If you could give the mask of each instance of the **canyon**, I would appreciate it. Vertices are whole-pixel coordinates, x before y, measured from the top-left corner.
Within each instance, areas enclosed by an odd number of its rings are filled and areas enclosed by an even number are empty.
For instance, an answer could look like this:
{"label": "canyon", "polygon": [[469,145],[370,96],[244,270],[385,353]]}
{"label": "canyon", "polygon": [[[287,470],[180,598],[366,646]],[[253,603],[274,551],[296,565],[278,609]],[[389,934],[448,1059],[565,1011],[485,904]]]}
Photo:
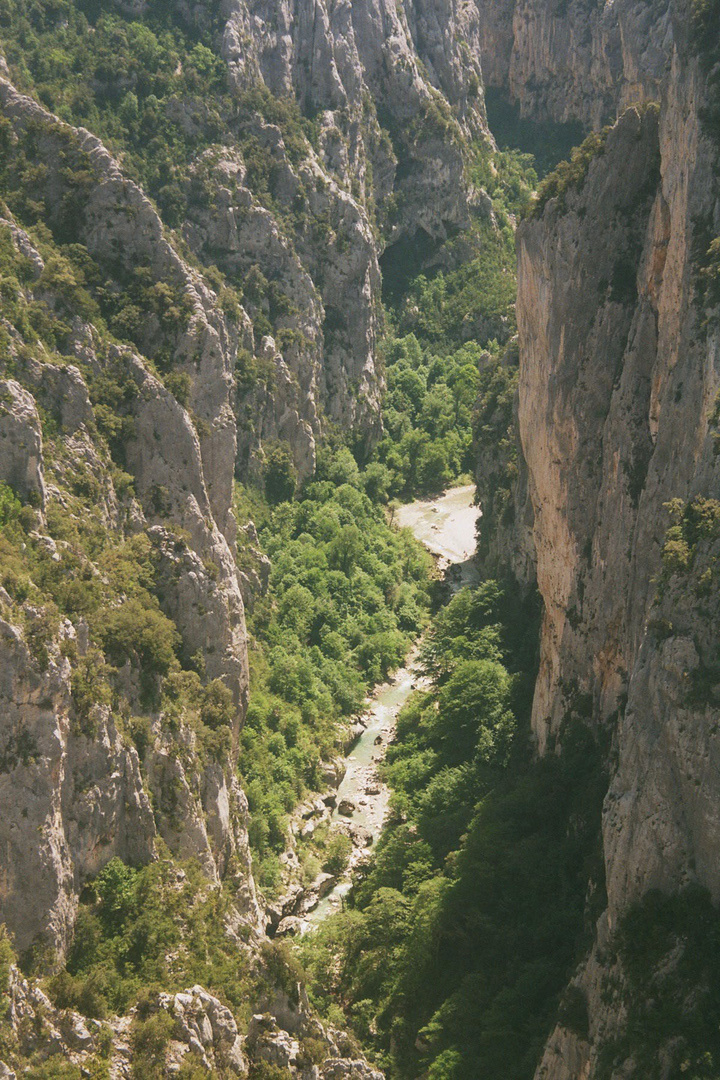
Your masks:
{"label": "canyon", "polygon": [[[116,860],[135,869],[169,860],[202,868],[201,898],[227,897],[223,928],[234,953],[269,982],[253,992],[251,1015],[239,1015],[199,983],[155,994],[152,1016],[171,1017],[172,1073],[198,1062],[206,1074],[373,1080],[382,1075],[341,1028],[316,1017],[293,966],[266,951],[267,904],[251,855],[252,814],[241,782],[255,652],[248,616],[261,624],[274,573],[252,520],[238,512],[237,484],[294,496],[322,473],[324,448],[344,439],[364,468],[384,438],[385,341],[399,327],[421,335],[417,282],[449,279],[516,227],[517,337],[506,313],[467,311],[454,347],[480,340],[482,372],[503,372],[507,396],[476,425],[473,458],[481,510],[478,568],[483,579],[512,580],[520,597],[539,592],[538,663],[527,730],[536,759],[562,759],[574,731],[587,729],[603,750],[606,791],[597,824],[601,869],[587,872],[587,939],[533,1068],[536,1080],[618,1080],[698,1069],[703,1048],[670,1032],[648,1051],[653,1002],[670,985],[681,1013],[692,1015],[706,976],[676,988],[671,978],[694,963],[691,937],[671,923],[668,967],[642,976],[621,950],[627,919],[656,897],[718,903],[718,5],[713,0],[167,0],[168,61],[140,61],[71,97],[70,37],[47,63],[59,65],[52,86],[16,4],[0,5],[0,481],[8,488],[7,542],[0,551],[0,916],[12,938],[2,1076],[53,1049],[77,1067],[93,1062],[109,1038],[109,1076],[138,1076],[131,1034],[139,1013],[100,1022],[52,1002],[39,982],[70,958],[88,887]],[[576,123],[589,135],[538,191],[519,220],[499,205],[493,101],[515,111],[518,131]],[[59,4],[60,35],[132,32],[140,58],[149,41],[139,29],[153,16],[151,3]],[[142,91],[143,62],[157,78],[184,80],[167,97]],[[430,511],[395,510],[400,522],[427,531]],[[157,164],[159,130],[179,165]]]}

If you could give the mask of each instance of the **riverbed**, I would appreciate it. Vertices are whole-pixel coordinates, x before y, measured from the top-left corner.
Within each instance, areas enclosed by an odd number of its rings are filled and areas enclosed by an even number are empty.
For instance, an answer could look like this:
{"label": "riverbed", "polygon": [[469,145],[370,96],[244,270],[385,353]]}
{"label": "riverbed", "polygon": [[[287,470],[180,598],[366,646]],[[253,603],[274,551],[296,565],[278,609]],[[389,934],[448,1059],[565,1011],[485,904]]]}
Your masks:
{"label": "riverbed", "polygon": [[440,497],[430,500],[420,500],[401,506],[396,510],[394,519],[398,526],[410,528],[414,534],[441,562],[441,568],[455,564],[460,565],[470,562],[476,550],[476,527],[480,512],[474,502],[475,494],[474,484],[451,489]]}
{"label": "riverbed", "polygon": [[[423,676],[416,666],[418,651],[416,646],[404,667],[397,671],[389,682],[376,689],[363,717],[364,730],[344,760],[345,774],[337,793],[337,801],[331,820],[332,826],[354,836],[356,840],[347,874],[317,906],[305,916],[305,929],[312,929],[339,907],[352,886],[351,873],[379,839],[388,810],[390,791],[378,778],[378,767],[394,734],[398,714],[413,691],[425,685]],[[473,582],[475,578],[474,555],[476,547],[476,528],[480,510],[474,503],[475,487],[469,485],[452,489],[436,499],[417,501],[395,510],[394,521],[400,528],[409,528],[437,559],[440,570],[447,574],[453,591]]]}

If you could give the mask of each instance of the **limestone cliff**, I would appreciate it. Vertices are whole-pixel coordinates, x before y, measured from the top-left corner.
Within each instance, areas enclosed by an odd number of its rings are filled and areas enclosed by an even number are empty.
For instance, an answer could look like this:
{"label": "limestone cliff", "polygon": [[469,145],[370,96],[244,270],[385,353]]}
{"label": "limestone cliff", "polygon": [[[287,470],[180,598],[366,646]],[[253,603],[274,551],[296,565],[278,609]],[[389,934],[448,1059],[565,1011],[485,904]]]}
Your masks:
{"label": "limestone cliff", "polygon": [[584,0],[556,3],[545,0],[500,1],[478,0],[481,32],[481,59],[486,86],[501,88],[521,106],[522,114],[535,119],[559,121],[578,120],[595,128],[632,103],[656,99],[669,73],[673,43],[671,3],[628,0],[605,4]]}
{"label": "limestone cliff", "polygon": [[[224,4],[221,50],[237,93],[248,96],[261,86],[315,118],[317,136],[298,161],[279,128],[256,113],[243,121],[243,136],[252,135],[272,155],[271,206],[251,190],[241,154],[202,165],[218,195],[209,222],[205,206],[192,214],[184,230],[193,248],[236,279],[256,264],[288,297],[292,309],[273,327],[274,337],[256,343],[274,375],[270,390],[253,390],[241,410],[241,447],[249,463],[258,437],[289,440],[301,476],[311,470],[315,441],[326,419],[355,431],[368,443],[377,436],[382,378],[375,359],[380,327],[381,261],[387,274],[432,266],[445,242],[470,225],[471,194],[465,171],[467,139],[488,137],[478,56],[479,20],[471,6],[452,2],[398,5],[393,2],[299,4],[278,0],[251,5],[239,0]],[[257,301],[249,296],[249,312],[254,317]],[[270,314],[265,298],[260,298],[260,311]]]}
{"label": "limestone cliff", "polygon": [[[233,776],[230,757],[215,766],[183,768],[160,734],[161,715],[148,741],[149,784],[158,802],[153,816],[135,748],[118,736],[119,716],[103,703],[85,709],[77,697],[77,663],[99,664],[85,620],[63,618],[34,596],[45,559],[89,579],[103,574],[78,536],[63,537],[47,522],[62,516],[81,525],[86,514],[120,544],[145,531],[155,568],[157,596],[179,631],[186,654],[197,656],[208,679],[221,678],[230,692],[236,736],[247,700],[247,659],[240,583],[233,553],[235,527],[230,508],[236,439],[231,399],[233,352],[237,347],[238,329],[228,326],[211,293],[165,241],[157,214],[137,187],[126,180],[98,140],[65,127],[3,80],[0,97],[12,131],[10,155],[21,154],[31,131],[37,142],[39,188],[52,222],[72,182],[71,159],[87,166],[86,184],[72,224],[91,258],[121,282],[139,265],[184,297],[185,323],[162,328],[149,312],[143,329],[149,352],[165,337],[185,389],[183,407],[136,352],[112,343],[74,308],[77,285],[68,267],[64,295],[55,254],[42,255],[9,214],[1,223],[11,257],[27,268],[22,303],[42,305],[49,314],[70,319],[61,360],[43,342],[30,349],[13,323],[6,321],[6,368],[16,376],[2,382],[2,479],[36,507],[26,526],[42,559],[21,589],[11,569],[9,548],[4,551],[4,585],[2,838],[4,883],[1,915],[22,951],[37,942],[63,951],[71,934],[78,891],[115,853],[133,863],[150,860],[158,831],[181,855],[201,858],[211,876],[223,875],[233,853],[245,864],[248,911],[254,904],[245,831],[246,803]],[[123,473],[108,451],[108,403],[97,389],[115,378],[124,388]],[[169,770],[185,809],[174,825],[162,810]],[[121,697],[133,705],[141,692],[131,663],[127,665]]]}
{"label": "limestone cliff", "polygon": [[[537,564],[537,581],[544,603],[540,670],[533,704],[533,728],[541,754],[561,747],[565,723],[591,722],[612,737],[611,776],[602,825],[608,907],[598,923],[592,955],[579,971],[572,991],[587,1003],[587,1024],[559,1026],[550,1040],[536,1076],[548,1080],[630,1075],[635,1047],[626,1030],[629,1002],[614,937],[625,913],[654,888],[670,895],[695,882],[720,899],[717,865],[719,815],[714,652],[717,648],[713,515],[719,488],[715,401],[720,384],[712,239],[720,229],[720,204],[717,182],[718,146],[710,126],[714,89],[701,43],[690,34],[691,14],[683,3],[642,5],[649,22],[632,24],[631,4],[590,10],[580,53],[574,40],[585,5],[571,3],[561,14],[543,3],[515,8],[513,41],[505,40],[511,87],[530,114],[595,121],[631,98],[659,98],[659,105],[627,109],[608,133],[590,137],[569,173],[547,189],[518,233],[519,427],[534,522],[530,548],[525,528],[516,531],[517,565]],[[664,1049],[666,1065],[679,1066],[686,1045],[679,1039]],[[607,27],[623,42],[613,74]]]}

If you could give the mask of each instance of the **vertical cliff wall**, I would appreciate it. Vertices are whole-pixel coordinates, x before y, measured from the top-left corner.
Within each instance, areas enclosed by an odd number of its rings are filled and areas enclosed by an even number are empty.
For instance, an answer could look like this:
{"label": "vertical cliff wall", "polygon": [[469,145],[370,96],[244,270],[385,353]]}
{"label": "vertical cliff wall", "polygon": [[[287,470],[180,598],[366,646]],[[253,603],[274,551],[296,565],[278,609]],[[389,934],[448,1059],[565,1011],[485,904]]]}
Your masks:
{"label": "vertical cliff wall", "polygon": [[[505,70],[494,70],[531,114],[591,121],[633,97],[658,99],[659,104],[627,109],[609,132],[590,138],[570,169],[553,181],[518,232],[520,375],[518,421],[533,513],[533,546],[544,609],[540,670],[533,704],[533,727],[540,753],[553,752],[562,742],[565,723],[591,722],[611,738],[611,780],[602,815],[608,908],[597,925],[594,950],[574,981],[574,990],[588,1005],[588,1025],[561,1025],[551,1038],[537,1075],[548,1080],[627,1075],[636,1049],[627,1030],[629,1001],[616,933],[629,909],[655,888],[671,895],[696,882],[720,900],[717,866],[720,776],[715,690],[717,501],[720,484],[715,446],[716,398],[720,381],[713,239],[720,231],[720,202],[717,185],[718,146],[709,119],[714,113],[712,58],[691,30],[692,14],[686,5],[643,5],[643,13],[623,5],[587,13],[581,58],[574,38],[584,6],[571,3],[561,14],[548,5],[526,5],[513,11],[513,35],[504,37]],[[665,1058],[677,1067],[688,1044],[678,1037]],[[613,75],[612,35],[620,46]]]}
{"label": "vertical cliff wall", "polygon": [[570,0],[566,3],[541,0],[489,2],[478,0],[481,31],[481,59],[486,85],[504,89],[520,106],[523,116],[556,121],[579,120],[595,128],[632,103],[656,98],[669,72],[673,39],[671,6],[667,1],[649,3],[624,0],[610,4],[598,4],[591,0]]}

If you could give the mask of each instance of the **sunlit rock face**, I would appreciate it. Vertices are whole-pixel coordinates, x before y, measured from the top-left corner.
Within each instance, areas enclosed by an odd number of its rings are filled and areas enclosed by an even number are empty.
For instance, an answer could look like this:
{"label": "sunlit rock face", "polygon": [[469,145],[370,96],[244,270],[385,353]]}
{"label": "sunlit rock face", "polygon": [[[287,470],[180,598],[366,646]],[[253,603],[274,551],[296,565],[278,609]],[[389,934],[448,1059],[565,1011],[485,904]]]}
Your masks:
{"label": "sunlit rock face", "polygon": [[[232,550],[236,529],[230,506],[237,445],[233,375],[239,330],[228,324],[211,291],[166,240],[157,213],[139,188],[127,180],[104,146],[86,132],[74,133],[3,79],[0,90],[3,111],[18,138],[30,123],[39,132],[38,155],[47,167],[46,206],[50,217],[65,195],[57,159],[69,140],[85,154],[91,172],[78,222],[80,236],[94,259],[117,275],[138,265],[148,266],[151,280],[170,282],[186,297],[187,318],[169,343],[177,370],[187,372],[187,400],[182,405],[136,352],[123,346],[105,346],[93,325],[76,316],[64,366],[59,366],[40,348],[30,357],[12,342],[18,379],[3,381],[0,429],[3,439],[2,478],[34,505],[41,530],[48,494],[63,504],[80,468],[97,491],[96,507],[106,529],[121,536],[145,532],[152,548],[166,613],[172,618],[189,654],[201,658],[207,677],[223,679],[233,702],[236,739],[248,700],[247,652],[241,582]],[[155,718],[144,761],[122,732],[121,719],[102,703],[80,717],[73,691],[74,666],[87,652],[87,627],[63,619],[38,651],[33,626],[44,618],[29,598],[21,609],[7,607],[0,672],[2,770],[0,784],[3,879],[0,913],[21,951],[38,944],[63,952],[71,936],[79,891],[115,855],[134,865],[150,861],[158,834],[182,857],[197,857],[214,880],[242,866],[245,877],[239,904],[252,922],[257,918],[246,833],[247,803],[234,778],[234,757],[210,766],[199,761],[190,731],[178,733],[186,751],[183,765],[177,758],[177,740],[167,739],[160,714]],[[125,466],[136,496],[130,501],[117,495],[118,472],[98,438],[98,421],[83,374],[73,361],[94,373],[117,372],[129,388]],[[10,217],[2,224],[38,279],[27,290],[55,302],[42,276],[44,259]],[[56,416],[57,432],[49,463],[39,413]],[[168,784],[184,807],[182,821],[166,812]],[[127,696],[131,702],[141,690],[128,671]],[[147,322],[149,337],[161,331]],[[43,542],[55,551],[55,542],[47,536]]]}
{"label": "sunlit rock face", "polygon": [[[484,50],[497,40],[499,55],[489,78],[509,89],[529,116],[562,120],[575,117],[595,126],[607,115],[622,114],[595,153],[588,152],[584,177],[544,205],[518,232],[520,373],[518,419],[532,513],[533,552],[544,609],[540,667],[533,707],[533,728],[540,753],[554,751],[566,722],[599,724],[611,740],[610,783],[602,818],[608,908],[597,925],[593,952],[575,981],[590,1007],[587,1038],[559,1026],[548,1043],[537,1080],[570,1080],[593,1076],[599,1048],[621,1030],[624,1021],[621,997],[607,994],[608,944],[622,914],[651,888],[671,892],[697,881],[719,899],[720,764],[716,732],[717,703],[704,678],[718,644],[714,610],[716,586],[711,572],[699,581],[714,559],[712,532],[698,542],[691,573],[678,572],[661,556],[671,518],[669,500],[715,499],[720,489],[714,434],[718,370],[718,332],[698,267],[720,223],[716,176],[718,148],[704,122],[710,91],[688,35],[684,6],[616,4],[595,10],[573,2],[561,13],[542,3],[495,9]],[[622,110],[630,100],[660,103]]]}

